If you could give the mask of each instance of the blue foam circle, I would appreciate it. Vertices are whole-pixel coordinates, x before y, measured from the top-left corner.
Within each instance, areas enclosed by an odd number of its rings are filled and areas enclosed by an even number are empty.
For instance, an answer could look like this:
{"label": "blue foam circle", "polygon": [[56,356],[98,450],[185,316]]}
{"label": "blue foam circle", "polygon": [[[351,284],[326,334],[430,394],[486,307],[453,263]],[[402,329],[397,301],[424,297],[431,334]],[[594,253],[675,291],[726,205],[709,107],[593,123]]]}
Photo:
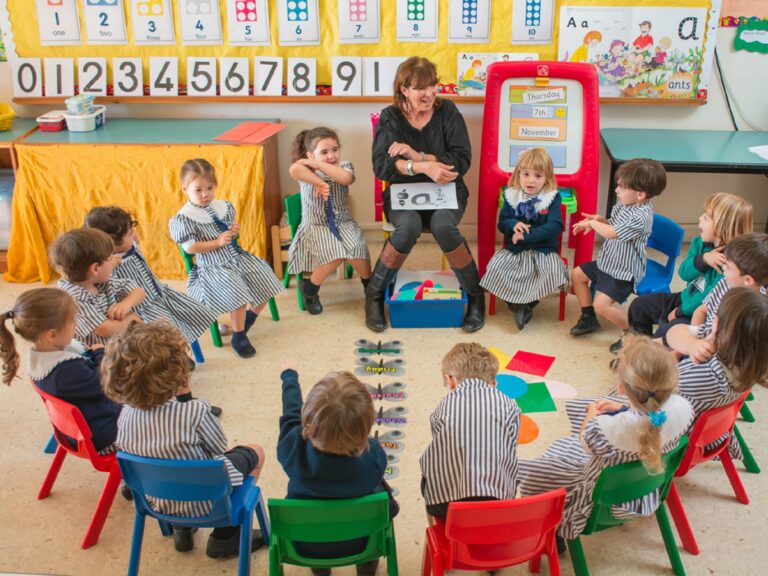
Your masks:
{"label": "blue foam circle", "polygon": [[523,396],[528,391],[528,385],[522,378],[509,374],[499,374],[496,379],[497,383],[497,389],[504,394],[514,399]]}

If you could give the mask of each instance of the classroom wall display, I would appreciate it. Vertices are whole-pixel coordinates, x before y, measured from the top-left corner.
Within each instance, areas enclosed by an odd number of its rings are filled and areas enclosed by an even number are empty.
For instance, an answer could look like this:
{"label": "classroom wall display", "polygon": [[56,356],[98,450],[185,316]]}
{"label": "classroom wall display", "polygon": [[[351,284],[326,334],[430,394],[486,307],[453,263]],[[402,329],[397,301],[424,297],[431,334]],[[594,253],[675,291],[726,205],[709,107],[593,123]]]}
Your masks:
{"label": "classroom wall display", "polygon": [[127,40],[124,4],[123,0],[84,0],[83,7],[85,22],[87,44],[126,44]]}
{"label": "classroom wall display", "polygon": [[456,92],[461,95],[484,95],[487,77],[487,65],[497,61],[531,61],[539,59],[538,54],[534,52],[524,53],[517,52],[513,53],[506,52],[502,53],[469,53],[463,52],[458,54],[457,65],[457,79]]}
{"label": "classroom wall display", "polygon": [[380,40],[380,11],[379,0],[338,0],[338,24],[339,44],[378,44]]}
{"label": "classroom wall display", "polygon": [[449,9],[449,34],[448,39],[449,43],[488,43],[490,39],[490,0],[450,0]]}
{"label": "classroom wall display", "polygon": [[438,32],[438,0],[397,0],[396,13],[397,39],[401,42],[437,42]]}
{"label": "classroom wall display", "polygon": [[277,0],[278,10],[279,45],[286,46],[318,45],[320,41],[320,21],[317,0]]}
{"label": "classroom wall display", "polygon": [[512,31],[512,44],[526,43],[531,44],[540,44],[552,42],[554,15],[554,0],[513,0]]}
{"label": "classroom wall display", "polygon": [[182,43],[186,45],[214,45],[222,43],[222,36],[221,19],[218,0],[179,0],[179,8]]}
{"label": "classroom wall display", "polygon": [[736,27],[749,21],[768,20],[768,3],[763,0],[724,0],[719,25],[723,27]]}
{"label": "classroom wall display", "polygon": [[2,29],[0,29],[0,62],[4,62],[7,61],[7,57],[4,40]]}
{"label": "classroom wall display", "polygon": [[173,9],[170,0],[132,0],[132,12],[134,43],[138,45],[154,45],[175,44]]}
{"label": "classroom wall display", "polygon": [[80,44],[80,21],[78,13],[76,0],[36,0],[40,44],[52,46],[57,45]]}
{"label": "classroom wall display", "polygon": [[226,9],[229,41],[231,45],[270,46],[270,35],[269,12],[266,0],[227,0]]}

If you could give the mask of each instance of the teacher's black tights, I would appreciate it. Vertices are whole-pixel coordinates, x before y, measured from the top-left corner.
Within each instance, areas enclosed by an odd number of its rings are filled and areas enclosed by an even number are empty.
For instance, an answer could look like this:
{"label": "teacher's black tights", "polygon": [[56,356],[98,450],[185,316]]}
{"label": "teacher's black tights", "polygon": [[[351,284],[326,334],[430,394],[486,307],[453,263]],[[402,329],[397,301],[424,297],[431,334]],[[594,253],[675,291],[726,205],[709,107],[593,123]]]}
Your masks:
{"label": "teacher's black tights", "polygon": [[445,209],[430,211],[396,210],[390,210],[387,215],[388,219],[396,228],[390,235],[389,242],[398,252],[406,254],[410,252],[424,229],[430,230],[441,249],[443,253],[451,252],[464,243],[465,239],[459,230],[458,225],[463,215],[464,207],[450,210]]}

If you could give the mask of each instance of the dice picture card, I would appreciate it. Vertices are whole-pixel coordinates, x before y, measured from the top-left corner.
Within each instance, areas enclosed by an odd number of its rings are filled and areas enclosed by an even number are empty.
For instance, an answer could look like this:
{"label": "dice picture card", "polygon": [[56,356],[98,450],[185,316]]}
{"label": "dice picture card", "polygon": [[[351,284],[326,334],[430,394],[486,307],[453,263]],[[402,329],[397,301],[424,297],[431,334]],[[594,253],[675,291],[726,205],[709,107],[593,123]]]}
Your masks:
{"label": "dice picture card", "polygon": [[76,0],[36,0],[40,40],[40,44],[46,46],[81,44],[79,19]]}
{"label": "dice picture card", "polygon": [[229,43],[233,45],[249,45],[253,46],[264,45],[270,45],[270,33],[267,0],[227,0],[227,22],[229,37]]}
{"label": "dice picture card", "polygon": [[490,0],[450,0],[449,11],[449,43],[488,43],[490,39]]}
{"label": "dice picture card", "polygon": [[140,45],[156,45],[175,44],[174,26],[171,0],[132,0],[132,15],[134,43]]}
{"label": "dice picture card", "polygon": [[554,0],[513,0],[512,13],[512,44],[547,44],[552,42],[552,33],[554,17]]}
{"label": "dice picture card", "polygon": [[278,17],[279,45],[283,46],[320,45],[320,40],[318,4],[318,0],[278,0]]}
{"label": "dice picture card", "polygon": [[438,5],[437,0],[397,0],[397,40],[401,42],[436,42],[438,37]]}
{"label": "dice picture card", "polygon": [[127,44],[127,38],[124,5],[124,0],[84,0],[83,5],[85,19],[86,37],[88,44]]}
{"label": "dice picture card", "polygon": [[352,44],[373,43],[378,44],[380,40],[380,9],[379,0],[338,0],[339,44]]}
{"label": "dice picture card", "polygon": [[182,44],[187,45],[222,45],[222,37],[221,20],[219,8],[219,0],[179,0],[179,9]]}

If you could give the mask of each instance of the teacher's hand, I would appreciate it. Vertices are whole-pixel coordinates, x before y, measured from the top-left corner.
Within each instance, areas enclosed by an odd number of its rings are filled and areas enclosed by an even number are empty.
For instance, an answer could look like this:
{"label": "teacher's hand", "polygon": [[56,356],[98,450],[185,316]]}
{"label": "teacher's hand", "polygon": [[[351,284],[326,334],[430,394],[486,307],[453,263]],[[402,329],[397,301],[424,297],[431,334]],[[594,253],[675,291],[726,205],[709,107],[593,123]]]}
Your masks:
{"label": "teacher's hand", "polygon": [[422,156],[414,150],[410,146],[404,143],[394,142],[390,146],[388,150],[390,157],[402,156],[410,160],[418,160]]}
{"label": "teacher's hand", "polygon": [[454,166],[434,161],[427,161],[425,162],[421,162],[414,166],[421,173],[425,174],[436,183],[443,184],[454,181],[458,177],[459,173],[453,170]]}

